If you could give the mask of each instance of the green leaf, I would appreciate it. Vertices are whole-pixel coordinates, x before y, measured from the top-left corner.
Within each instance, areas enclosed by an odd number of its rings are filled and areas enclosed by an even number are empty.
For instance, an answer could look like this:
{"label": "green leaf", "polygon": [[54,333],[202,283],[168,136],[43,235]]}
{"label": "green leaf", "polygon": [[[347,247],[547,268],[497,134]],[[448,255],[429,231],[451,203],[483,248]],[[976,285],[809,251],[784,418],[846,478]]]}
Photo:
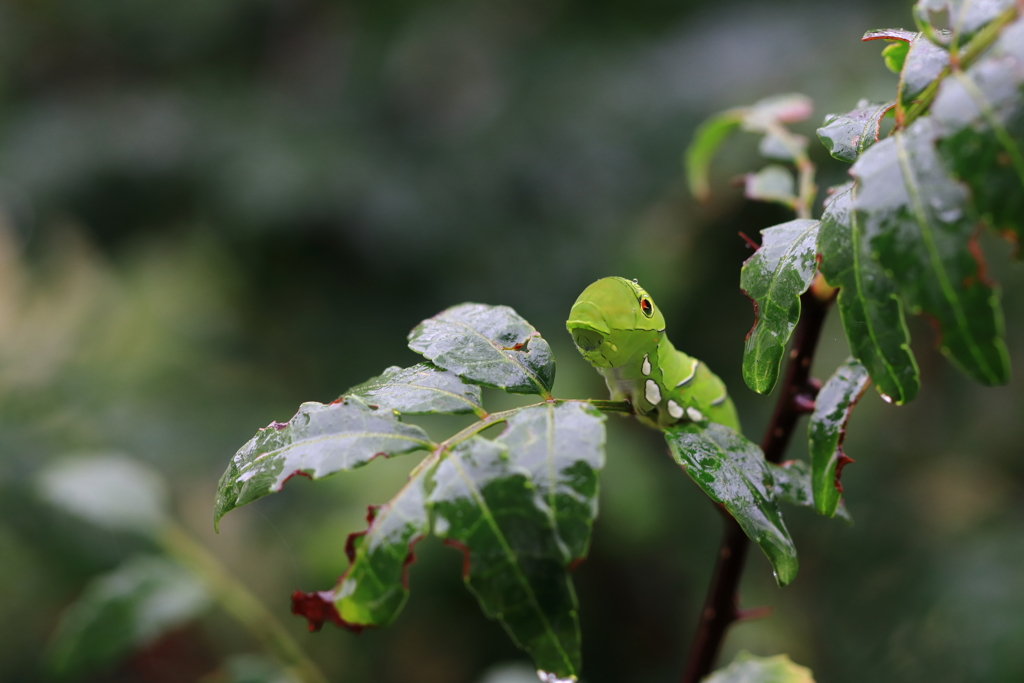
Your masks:
{"label": "green leaf", "polygon": [[823,214],[819,234],[820,270],[828,283],[840,288],[837,303],[851,351],[867,368],[880,393],[887,400],[900,405],[915,398],[919,388],[919,373],[915,358],[909,347],[910,339],[896,285],[878,262],[865,233],[861,218],[852,209],[857,190],[851,183],[836,189]]}
{"label": "green leaf", "polygon": [[370,509],[370,525],[366,531],[350,535],[346,549],[351,565],[340,578],[334,590],[321,598],[333,601],[340,617],[348,627],[385,626],[392,622],[404,605],[409,593],[406,571],[413,558],[413,545],[429,532],[429,516],[427,511],[425,486],[430,470],[423,468],[413,474],[405,486],[385,506]]}
{"label": "green leaf", "polygon": [[1014,0],[918,0],[914,9],[915,13],[920,20],[928,24],[947,23],[949,28],[961,43],[1014,5]]}
{"label": "green leaf", "polygon": [[712,500],[723,504],[748,536],[759,545],[773,566],[776,579],[780,586],[787,585],[796,577],[798,566],[795,546],[784,523],[773,492],[775,483],[772,472],[759,447],[727,427],[717,424],[688,423],[665,431],[666,440],[675,459]]}
{"label": "green leaf", "polygon": [[441,413],[458,414],[475,413],[481,416],[485,415],[481,403],[481,391],[479,387],[467,383],[453,373],[435,367],[428,363],[421,363],[409,368],[389,367],[382,374],[346,391],[344,395],[357,396],[369,405],[408,414]]}
{"label": "green leaf", "polygon": [[888,44],[882,51],[883,60],[887,68],[894,73],[899,74],[903,69],[909,49],[909,43],[900,41],[895,41]]}
{"label": "green leaf", "polygon": [[782,166],[772,164],[753,174],[745,175],[745,194],[748,199],[778,203],[791,208],[795,208],[797,202],[795,182],[793,175],[788,169]]}
{"label": "green leaf", "polygon": [[[760,100],[750,107],[734,108],[715,115],[704,121],[695,131],[694,138],[684,153],[684,164],[691,193],[700,201],[705,201],[710,197],[709,180],[709,169],[711,161],[718,148],[728,136],[740,127],[749,132],[770,134],[773,127],[780,124],[797,122],[806,119],[812,111],[812,101],[802,94],[784,94]],[[769,141],[764,143],[767,147],[770,156],[773,149],[778,149],[781,145]],[[787,151],[785,159],[793,155]]]}
{"label": "green leaf", "polygon": [[799,320],[801,310],[800,295],[808,289],[816,273],[816,246],[819,221],[800,219],[763,230],[762,246],[744,263],[741,272],[741,288],[754,303],[755,321],[745,341],[743,364],[743,376],[748,386],[757,393],[769,394],[777,382],[786,345]]}
{"label": "green leaf", "polygon": [[[881,121],[888,110],[894,106],[893,102],[878,104],[869,103],[865,100],[861,100],[853,111],[842,114],[830,114],[826,116],[823,126],[817,129],[817,135],[833,157],[841,161],[854,162],[861,153],[871,145],[878,141]],[[895,45],[905,45],[905,43],[898,43]]]}
{"label": "green leaf", "polygon": [[592,525],[597,513],[598,474],[604,465],[605,416],[582,402],[556,404],[547,403],[522,409],[508,419],[507,428],[496,440],[508,448],[509,457],[516,465],[530,471],[530,480],[553,513],[557,534],[568,550],[572,561],[578,561],[586,556],[590,540]]}
{"label": "green leaf", "polygon": [[[812,483],[812,473],[811,466],[803,460],[791,460],[778,465],[769,463],[775,482],[775,496],[779,502],[801,507],[816,509]],[[835,515],[848,522],[853,521],[841,499],[834,511]]]}
{"label": "green leaf", "polygon": [[704,683],[815,683],[810,670],[792,662],[787,655],[778,655],[771,657],[757,657],[741,651],[729,666],[704,679]]}
{"label": "green leaf", "polygon": [[139,556],[127,561],[114,571],[96,578],[89,583],[80,597],[67,611],[61,619],[50,646],[51,668],[59,675],[81,674],[105,668],[115,664],[132,650],[152,642],[165,633],[199,616],[209,607],[210,601],[205,588],[189,571],[174,562],[156,556]]}
{"label": "green leaf", "polygon": [[926,116],[864,152],[850,172],[860,182],[854,204],[867,241],[888,273],[897,283],[903,298],[914,313],[922,312],[934,320],[941,332],[940,350],[971,377],[986,385],[1003,384],[1009,379],[1009,357],[1002,337],[1003,323],[997,292],[986,281],[978,253],[969,247],[978,221],[970,209],[966,188],[950,178],[935,148],[936,131],[934,121]]}
{"label": "green leaf", "polygon": [[549,397],[555,375],[555,363],[549,345],[534,328],[509,307],[467,303],[450,308],[418,325],[409,335],[409,347],[440,367],[453,372],[469,382],[514,393],[533,394]]}
{"label": "green leaf", "polygon": [[1005,28],[993,49],[965,72],[957,71],[942,81],[932,108],[933,116],[941,125],[940,153],[958,178],[968,185],[976,208],[995,230],[1013,235],[1019,242],[1024,236],[1024,106],[1024,18]]}
{"label": "green leaf", "polygon": [[392,456],[419,450],[430,450],[434,444],[420,427],[402,423],[391,410],[373,410],[357,397],[348,397],[342,402],[323,404],[312,402],[304,403],[288,423],[273,423],[262,429],[238,451],[219,481],[215,509],[215,525],[228,511],[251,502],[270,493],[280,491],[285,481],[298,474],[317,479],[364,465],[378,455]]}
{"label": "green leaf", "polygon": [[527,651],[538,668],[562,678],[578,675],[581,663],[576,596],[566,568],[571,559],[556,535],[552,513],[537,488],[531,483],[529,472],[510,461],[506,446],[477,436],[457,445],[439,465],[434,477],[436,487],[428,498],[434,514],[434,533],[464,552],[463,577],[487,616],[500,621],[515,643]]}
{"label": "green leaf", "polygon": [[910,43],[908,52],[901,72],[898,90],[898,100],[904,105],[909,105],[934,81],[939,77],[944,68],[948,66],[949,60],[949,53],[944,49],[937,46],[922,34],[917,34]]}
{"label": "green leaf", "polygon": [[684,164],[691,193],[700,201],[707,201],[710,196],[709,171],[711,162],[718,148],[730,134],[739,128],[746,110],[740,108],[725,111],[706,120],[696,129],[693,140],[684,152]]}
{"label": "green leaf", "polygon": [[63,460],[49,466],[40,473],[37,482],[37,489],[42,498],[51,504],[101,527],[116,531],[128,531],[151,536],[159,533],[168,521],[166,485],[160,475],[137,461],[121,456],[99,456]]}
{"label": "green leaf", "polygon": [[842,489],[839,479],[840,468],[847,460],[842,448],[847,423],[854,406],[869,385],[870,378],[865,367],[854,358],[850,358],[836,370],[818,393],[809,427],[809,448],[811,460],[811,484],[815,509],[821,514],[831,517],[841,508],[840,496]]}

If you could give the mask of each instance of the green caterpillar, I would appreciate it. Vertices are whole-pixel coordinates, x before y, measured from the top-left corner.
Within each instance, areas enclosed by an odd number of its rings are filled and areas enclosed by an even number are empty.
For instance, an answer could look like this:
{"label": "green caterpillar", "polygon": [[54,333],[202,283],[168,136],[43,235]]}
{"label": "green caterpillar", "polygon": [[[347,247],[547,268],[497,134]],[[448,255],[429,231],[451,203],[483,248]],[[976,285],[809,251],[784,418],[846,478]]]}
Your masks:
{"label": "green caterpillar", "polygon": [[612,399],[629,401],[641,422],[659,429],[665,429],[681,422],[709,420],[740,431],[737,413],[723,382],[701,362],[676,349],[666,335],[664,317],[645,290],[637,282],[618,277],[606,277],[586,288],[573,305],[566,326],[582,356],[605,377]]}

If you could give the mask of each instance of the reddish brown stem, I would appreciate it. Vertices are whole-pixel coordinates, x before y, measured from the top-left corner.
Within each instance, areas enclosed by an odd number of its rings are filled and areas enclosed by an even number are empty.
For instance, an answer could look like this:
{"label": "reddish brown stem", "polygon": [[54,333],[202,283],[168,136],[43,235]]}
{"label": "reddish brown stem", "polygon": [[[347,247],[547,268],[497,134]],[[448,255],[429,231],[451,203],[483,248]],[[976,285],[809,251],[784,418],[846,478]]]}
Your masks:
{"label": "reddish brown stem", "polygon": [[[737,592],[749,546],[749,540],[734,519],[722,507],[724,527],[715,569],[700,618],[682,683],[697,683],[712,671],[729,626],[741,616],[737,604]],[[767,460],[774,463],[781,463],[799,416],[807,412],[809,402],[816,396],[818,385],[810,377],[810,369],[822,327],[831,299],[822,300],[809,291],[802,296],[802,313],[783,383],[780,389],[774,412],[761,441],[761,446]]]}

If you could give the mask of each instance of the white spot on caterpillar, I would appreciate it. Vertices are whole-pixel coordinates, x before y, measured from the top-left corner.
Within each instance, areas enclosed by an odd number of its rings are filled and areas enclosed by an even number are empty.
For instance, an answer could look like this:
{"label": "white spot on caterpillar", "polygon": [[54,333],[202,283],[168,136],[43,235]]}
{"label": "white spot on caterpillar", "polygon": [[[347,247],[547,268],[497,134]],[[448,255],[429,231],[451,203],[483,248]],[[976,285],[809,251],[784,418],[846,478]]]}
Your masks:
{"label": "white spot on caterpillar", "polygon": [[689,407],[686,411],[687,415],[689,419],[695,422],[699,422],[704,420],[705,416],[697,409],[693,407]]}
{"label": "white spot on caterpillar", "polygon": [[657,405],[661,400],[661,394],[660,389],[655,381],[651,379],[648,379],[645,384],[645,399],[652,404]]}
{"label": "white spot on caterpillar", "polygon": [[689,375],[680,381],[676,386],[678,388],[683,386],[689,382],[695,377],[697,369],[699,362],[697,359],[693,359]]}
{"label": "white spot on caterpillar", "polygon": [[717,398],[710,403],[711,406],[717,406],[723,404],[727,398],[727,391],[723,387],[723,392],[721,396]]}
{"label": "white spot on caterpillar", "polygon": [[684,412],[683,408],[677,404],[674,400],[669,400],[667,404],[668,411],[671,417],[678,419],[682,417]]}
{"label": "white spot on caterpillar", "polygon": [[642,368],[642,374],[646,376],[650,375],[651,369],[651,364],[649,360],[649,355],[645,354],[643,361]]}

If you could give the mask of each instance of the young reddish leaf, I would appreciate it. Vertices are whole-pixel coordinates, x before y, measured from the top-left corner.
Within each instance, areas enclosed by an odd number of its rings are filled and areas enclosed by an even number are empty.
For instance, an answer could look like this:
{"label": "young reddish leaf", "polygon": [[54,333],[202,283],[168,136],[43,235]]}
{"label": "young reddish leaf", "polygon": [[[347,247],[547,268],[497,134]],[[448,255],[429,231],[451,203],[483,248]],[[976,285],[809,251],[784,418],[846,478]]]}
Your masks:
{"label": "young reddish leaf", "polygon": [[571,558],[557,536],[551,509],[530,479],[528,471],[511,461],[506,445],[475,436],[457,445],[439,465],[434,476],[435,486],[428,500],[434,515],[434,533],[464,553],[464,580],[488,617],[499,620],[515,643],[529,653],[537,668],[563,678],[578,675],[580,667],[580,638],[576,599],[567,568]]}
{"label": "young reddish leaf", "polygon": [[818,393],[809,427],[809,447],[811,458],[811,486],[813,493],[814,506],[818,513],[830,517],[836,514],[841,504],[840,499],[842,487],[839,481],[842,466],[850,461],[842,449],[846,426],[854,406],[869,385],[870,378],[865,367],[853,357],[839,367]]}
{"label": "young reddish leaf", "polygon": [[287,480],[298,474],[317,479],[362,466],[378,455],[392,456],[420,450],[430,450],[434,444],[420,427],[401,423],[393,411],[372,409],[355,396],[331,404],[305,403],[288,423],[274,423],[262,429],[238,451],[220,479],[215,506],[215,526],[223,515],[233,509],[280,490]]}
{"label": "young reddish leaf", "polygon": [[665,431],[665,438],[674,457],[687,473],[713,501],[723,504],[749,538],[759,545],[772,564],[777,582],[782,587],[795,579],[798,567],[795,545],[785,525],[775,497],[773,474],[759,447],[728,427],[713,423],[687,423]]}
{"label": "young reddish leaf", "polygon": [[861,217],[852,210],[857,190],[852,183],[835,189],[822,217],[818,246],[821,272],[829,284],[840,288],[837,302],[847,339],[852,352],[867,368],[880,393],[888,400],[899,405],[913,399],[919,390],[919,373],[915,358],[909,347],[910,340],[896,284],[877,261],[865,234]]}
{"label": "young reddish leaf", "polygon": [[756,320],[745,341],[743,361],[743,376],[748,386],[756,392],[764,394],[770,393],[777,381],[785,348],[799,320],[801,310],[800,295],[808,289],[816,273],[816,246],[819,221],[800,219],[763,230],[762,246],[744,263],[741,273],[741,288],[754,303]]}
{"label": "young reddish leaf", "polygon": [[861,99],[855,110],[842,114],[830,114],[826,116],[823,126],[817,129],[817,136],[835,159],[852,163],[867,148],[878,141],[881,121],[885,114],[894,106],[893,102],[881,104],[873,104]]}
{"label": "young reddish leaf", "polygon": [[549,398],[555,375],[555,362],[548,344],[530,324],[509,307],[466,303],[448,309],[424,321],[409,333],[409,347],[440,367],[450,371],[471,383],[501,389],[511,393],[536,394]]}
{"label": "young reddish leaf", "polygon": [[919,119],[904,131],[899,131],[866,151],[850,171],[859,182],[854,206],[864,229],[864,238],[899,287],[903,299],[914,312],[922,312],[936,321],[941,335],[938,347],[957,365],[977,381],[987,385],[1004,384],[1009,378],[1009,358],[1003,337],[1003,321],[997,293],[984,278],[983,264],[978,261],[979,252],[970,248],[977,223],[966,189],[950,177],[935,148],[937,133],[936,124],[930,117]]}

